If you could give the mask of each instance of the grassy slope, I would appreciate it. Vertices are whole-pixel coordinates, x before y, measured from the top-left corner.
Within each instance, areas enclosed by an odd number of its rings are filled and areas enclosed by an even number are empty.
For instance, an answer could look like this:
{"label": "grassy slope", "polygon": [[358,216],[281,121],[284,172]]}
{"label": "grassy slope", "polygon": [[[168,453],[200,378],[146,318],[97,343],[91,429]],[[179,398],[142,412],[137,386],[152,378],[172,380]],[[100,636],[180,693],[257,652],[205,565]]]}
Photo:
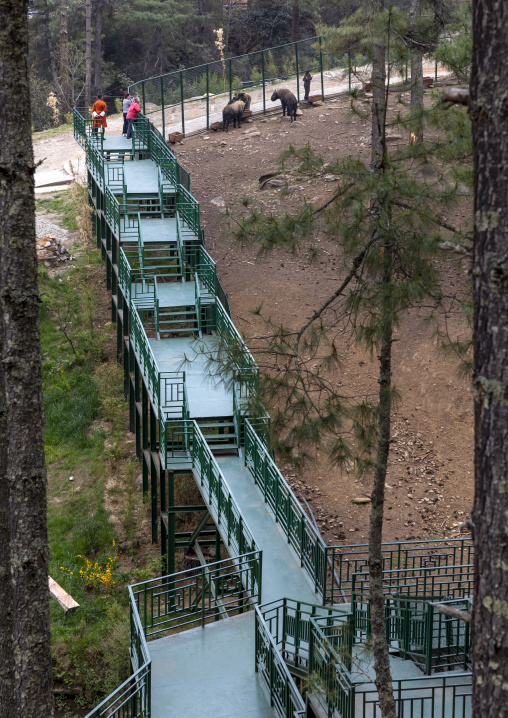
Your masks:
{"label": "grassy slope", "polygon": [[[56,683],[72,692],[79,691],[78,703],[93,701],[112,690],[128,676],[128,616],[126,584],[155,575],[157,567],[157,548],[147,545],[146,512],[136,478],[140,470],[132,450],[132,440],[127,429],[127,409],[123,395],[122,371],[115,361],[114,328],[108,321],[108,299],[104,284],[104,272],[98,251],[81,248],[77,261],[52,278],[46,269],[40,269],[41,323],[45,417],[45,438],[48,473],[48,524],[50,547],[50,575],[78,601],[80,608],[66,617],[56,602],[51,602],[52,639]],[[67,227],[76,220],[67,196],[58,198],[45,208],[65,212]],[[105,582],[91,588],[81,574],[85,556],[92,562],[91,572],[105,576]],[[116,554],[120,545],[131,545],[128,554]],[[104,571],[109,559],[112,569],[111,581]],[[103,571],[92,569],[95,562]]]}

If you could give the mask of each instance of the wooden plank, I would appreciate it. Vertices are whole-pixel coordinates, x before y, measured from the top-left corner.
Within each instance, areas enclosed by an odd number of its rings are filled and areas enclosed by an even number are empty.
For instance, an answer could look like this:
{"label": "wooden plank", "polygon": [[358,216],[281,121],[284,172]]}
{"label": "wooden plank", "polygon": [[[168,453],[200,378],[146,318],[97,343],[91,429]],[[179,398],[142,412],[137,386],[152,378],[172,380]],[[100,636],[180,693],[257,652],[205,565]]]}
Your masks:
{"label": "wooden plank", "polygon": [[50,595],[57,601],[65,613],[72,611],[80,607],[80,606],[65,590],[60,587],[61,586],[48,575],[48,579]]}

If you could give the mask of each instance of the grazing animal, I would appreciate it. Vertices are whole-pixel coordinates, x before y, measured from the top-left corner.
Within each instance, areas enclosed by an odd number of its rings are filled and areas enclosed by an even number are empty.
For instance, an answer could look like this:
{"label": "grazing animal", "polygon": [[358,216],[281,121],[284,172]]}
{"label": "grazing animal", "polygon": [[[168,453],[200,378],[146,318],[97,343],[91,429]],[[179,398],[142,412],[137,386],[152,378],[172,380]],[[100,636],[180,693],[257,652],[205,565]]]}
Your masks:
{"label": "grazing animal", "polygon": [[227,104],[223,110],[223,130],[227,132],[230,124],[233,124],[233,127],[236,127],[237,123],[239,128],[241,127],[241,120],[243,112],[245,108],[245,103],[241,101],[237,100]]}
{"label": "grazing animal", "polygon": [[298,103],[297,99],[293,93],[288,89],[283,89],[275,90],[271,97],[271,101],[274,102],[277,100],[281,101],[283,112],[283,116],[285,116],[287,111],[288,116],[290,116],[292,123],[296,118],[296,112]]}
{"label": "grazing animal", "polygon": [[251,110],[250,109],[252,98],[250,94],[243,92],[241,92],[235,97],[239,100],[244,102],[246,106],[245,107],[245,111]]}

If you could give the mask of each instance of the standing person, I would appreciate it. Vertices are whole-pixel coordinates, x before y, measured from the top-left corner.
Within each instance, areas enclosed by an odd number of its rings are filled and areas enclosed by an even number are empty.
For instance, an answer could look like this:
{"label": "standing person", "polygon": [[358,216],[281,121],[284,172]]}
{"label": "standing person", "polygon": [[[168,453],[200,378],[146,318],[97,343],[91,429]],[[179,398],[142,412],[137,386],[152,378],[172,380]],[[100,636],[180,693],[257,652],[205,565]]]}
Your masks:
{"label": "standing person", "polygon": [[132,103],[132,97],[129,93],[125,93],[123,100],[123,115],[124,121],[122,133],[122,136],[126,138],[128,126],[127,118],[127,114]]}
{"label": "standing person", "polygon": [[310,90],[310,85],[312,80],[312,76],[310,73],[310,71],[306,71],[304,76],[303,78],[303,82],[305,93],[305,95],[304,100],[307,101],[309,96]]}
{"label": "standing person", "polygon": [[126,135],[127,139],[131,139],[132,135],[132,124],[137,118],[140,111],[139,98],[135,96],[132,102],[127,113],[126,118],[128,124],[127,129],[127,133]]}
{"label": "standing person", "polygon": [[102,127],[102,133],[104,136],[105,128],[107,127],[106,114],[107,110],[107,106],[103,99],[103,95],[99,94],[97,99],[94,104],[92,108],[92,113],[94,120],[94,133],[97,133],[99,128]]}

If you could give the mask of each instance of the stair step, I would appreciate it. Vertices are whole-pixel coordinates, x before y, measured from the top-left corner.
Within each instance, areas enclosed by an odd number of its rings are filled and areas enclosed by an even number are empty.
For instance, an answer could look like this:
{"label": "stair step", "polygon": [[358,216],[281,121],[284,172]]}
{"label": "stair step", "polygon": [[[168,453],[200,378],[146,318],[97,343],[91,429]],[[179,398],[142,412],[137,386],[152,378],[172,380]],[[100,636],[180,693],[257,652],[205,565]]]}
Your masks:
{"label": "stair step", "polygon": [[234,430],[235,425],[233,421],[229,422],[221,423],[202,423],[198,420],[197,422],[202,432],[206,429],[219,428],[233,428]]}

